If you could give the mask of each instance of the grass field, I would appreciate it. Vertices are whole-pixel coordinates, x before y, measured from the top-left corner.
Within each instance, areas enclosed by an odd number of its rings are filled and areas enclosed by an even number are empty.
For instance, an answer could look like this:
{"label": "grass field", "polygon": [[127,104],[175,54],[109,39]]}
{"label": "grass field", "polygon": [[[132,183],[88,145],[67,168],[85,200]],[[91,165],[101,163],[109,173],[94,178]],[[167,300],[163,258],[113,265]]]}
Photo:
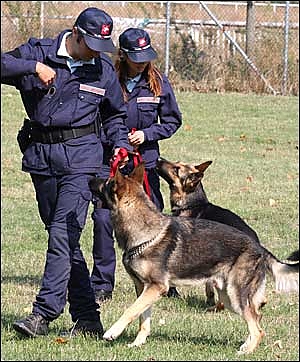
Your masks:
{"label": "grass field", "polygon": [[[57,339],[61,330],[72,326],[67,305],[64,314],[51,324],[49,336],[30,340],[19,337],[11,327],[15,320],[29,314],[37,292],[43,271],[47,241],[46,233],[39,218],[35,197],[29,175],[21,172],[21,154],[18,149],[16,135],[25,114],[20,98],[14,89],[2,85],[1,154],[1,200],[2,275],[1,302],[1,360],[8,361],[93,361],[97,360],[140,361],[201,361],[299,361],[299,295],[279,295],[274,292],[274,284],[268,278],[267,289],[268,304],[263,308],[262,326],[267,333],[257,351],[249,356],[237,356],[236,351],[247,335],[246,323],[238,316],[227,312],[209,314],[205,312],[204,288],[178,288],[184,298],[177,300],[163,298],[153,307],[152,332],[145,346],[131,350],[126,345],[134,339],[137,329],[136,321],[113,343],[82,337],[61,343]],[[203,182],[209,201],[230,209],[241,215],[258,234],[263,245],[280,258],[285,258],[292,251],[298,248],[299,225],[298,190],[298,98],[233,94],[219,94],[179,93],[177,97],[183,116],[183,126],[171,139],[161,142],[161,156],[174,161],[179,160],[196,163],[212,160],[212,164],[207,170]],[[117,248],[118,261],[116,276],[116,285],[112,300],[101,307],[101,317],[106,330],[135,299],[134,288],[121,263],[121,254]],[[82,248],[90,268],[92,264],[92,223],[90,214],[81,239]],[[168,190],[166,184],[162,179],[162,188],[166,205],[165,211],[169,213]]]}

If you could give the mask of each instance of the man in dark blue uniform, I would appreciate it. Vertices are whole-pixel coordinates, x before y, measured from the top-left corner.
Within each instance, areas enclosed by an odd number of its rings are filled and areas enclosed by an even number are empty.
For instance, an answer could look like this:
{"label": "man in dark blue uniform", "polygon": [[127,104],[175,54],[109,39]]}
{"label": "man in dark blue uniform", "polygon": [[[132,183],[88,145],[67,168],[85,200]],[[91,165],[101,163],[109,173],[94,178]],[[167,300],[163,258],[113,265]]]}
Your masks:
{"label": "man in dark blue uniform", "polygon": [[1,82],[16,87],[20,92],[25,109],[30,119],[23,128],[28,131],[25,137],[22,131],[18,139],[23,153],[22,170],[30,174],[35,190],[40,216],[48,233],[48,245],[45,268],[40,290],[33,304],[32,313],[27,317],[14,323],[12,328],[24,335],[32,337],[48,334],[49,323],[57,318],[63,311],[68,299],[70,314],[75,325],[72,329],[72,334],[83,333],[102,335],[103,329],[95,297],[90,281],[89,272],[79,244],[80,236],[86,221],[88,209],[92,196],[88,183],[91,178],[100,173],[103,160],[103,151],[99,135],[99,127],[112,145],[115,155],[121,146],[129,150],[127,138],[128,130],[124,123],[126,112],[121,89],[112,64],[109,57],[101,52],[113,52],[115,48],[111,38],[113,22],[108,13],[96,8],[88,8],[79,15],[72,30],[65,30],[54,39],[40,39],[32,38],[24,45],[1,55]]}

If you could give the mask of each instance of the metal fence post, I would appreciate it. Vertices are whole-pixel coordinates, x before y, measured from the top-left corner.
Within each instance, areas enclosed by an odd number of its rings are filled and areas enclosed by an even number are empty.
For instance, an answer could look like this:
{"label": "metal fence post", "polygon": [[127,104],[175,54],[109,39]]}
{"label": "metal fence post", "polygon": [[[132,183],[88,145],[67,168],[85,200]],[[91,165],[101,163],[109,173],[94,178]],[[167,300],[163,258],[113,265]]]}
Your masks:
{"label": "metal fence post", "polygon": [[284,42],[283,61],[283,74],[282,93],[284,95],[286,95],[287,89],[288,68],[288,52],[289,24],[289,1],[286,1],[285,13],[285,17],[284,36]]}
{"label": "metal fence post", "polygon": [[253,58],[254,54],[255,36],[255,27],[256,23],[255,14],[255,2],[253,1],[247,1],[247,5],[246,24],[246,54],[247,54],[249,58]]}
{"label": "metal fence post", "polygon": [[165,52],[165,72],[166,76],[168,76],[169,70],[169,52],[170,34],[170,18],[171,6],[169,0],[166,4],[166,33]]}
{"label": "metal fence post", "polygon": [[44,3],[42,0],[40,3],[40,38],[43,38],[44,36]]}
{"label": "metal fence post", "polygon": [[199,2],[203,8],[207,13],[213,20],[222,31],[223,33],[236,48],[246,61],[247,63],[262,80],[267,87],[272,91],[273,95],[276,95],[278,92],[272,87],[268,81],[264,76],[258,69],[244,51],[233,38],[229,35],[227,31],[225,31],[224,27],[209,9],[203,1],[199,1]]}

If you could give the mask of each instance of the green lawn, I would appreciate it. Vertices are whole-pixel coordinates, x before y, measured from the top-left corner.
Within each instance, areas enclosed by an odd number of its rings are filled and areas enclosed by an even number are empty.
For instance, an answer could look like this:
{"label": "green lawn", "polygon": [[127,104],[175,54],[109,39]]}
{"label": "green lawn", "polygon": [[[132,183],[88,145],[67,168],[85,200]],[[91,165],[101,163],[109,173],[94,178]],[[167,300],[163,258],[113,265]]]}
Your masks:
{"label": "green lawn", "polygon": [[[48,336],[30,340],[19,337],[11,327],[15,320],[29,314],[42,276],[47,245],[47,236],[39,217],[30,176],[21,171],[21,156],[16,140],[16,135],[25,114],[20,98],[13,88],[2,86],[1,109],[1,133],[2,157],[1,180],[2,202],[1,206],[2,268],[1,312],[2,360],[51,361],[78,361],[113,360],[126,361],[192,361],[196,360],[211,361],[299,361],[299,295],[281,295],[274,293],[274,283],[269,279],[267,285],[267,304],[263,309],[262,326],[267,333],[259,348],[250,356],[237,356],[236,351],[247,336],[246,323],[238,316],[226,311],[216,314],[205,313],[204,288],[178,288],[184,298],[178,300],[163,298],[153,307],[152,332],[145,346],[131,350],[126,344],[133,340],[137,331],[138,322],[134,323],[113,343],[82,337],[61,344],[57,339],[60,331],[72,326],[67,305],[64,314],[50,325],[50,332]],[[196,164],[209,160],[214,161],[206,172],[203,182],[209,201],[232,210],[244,218],[260,237],[262,244],[280,258],[284,258],[292,251],[298,248],[299,229],[298,186],[299,175],[298,130],[298,97],[260,96],[252,94],[216,94],[178,93],[177,97],[183,116],[183,125],[173,138],[161,142],[161,156],[174,161],[179,160]],[[116,276],[116,285],[112,300],[101,307],[101,317],[106,330],[135,299],[134,288],[121,263],[121,254],[117,248],[118,262]],[[90,214],[81,241],[82,248],[90,268],[92,264],[92,223]],[[166,206],[165,211],[169,213],[168,187],[162,179],[162,188]]]}

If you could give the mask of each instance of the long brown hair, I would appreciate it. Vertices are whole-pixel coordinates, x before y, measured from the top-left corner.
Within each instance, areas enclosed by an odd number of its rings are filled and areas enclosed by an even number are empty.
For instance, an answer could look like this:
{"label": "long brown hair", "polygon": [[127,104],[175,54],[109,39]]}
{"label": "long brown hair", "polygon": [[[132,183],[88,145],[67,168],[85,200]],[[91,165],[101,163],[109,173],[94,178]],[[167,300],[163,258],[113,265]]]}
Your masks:
{"label": "long brown hair", "polygon": [[[162,87],[162,75],[158,68],[152,63],[154,62],[149,62],[145,69],[143,73],[149,85],[149,88],[156,98],[161,95]],[[121,51],[119,51],[118,55],[115,61],[115,67],[119,80],[122,89],[125,102],[127,101],[127,96],[126,87],[125,83],[127,78],[127,67],[126,60],[123,55]]]}

